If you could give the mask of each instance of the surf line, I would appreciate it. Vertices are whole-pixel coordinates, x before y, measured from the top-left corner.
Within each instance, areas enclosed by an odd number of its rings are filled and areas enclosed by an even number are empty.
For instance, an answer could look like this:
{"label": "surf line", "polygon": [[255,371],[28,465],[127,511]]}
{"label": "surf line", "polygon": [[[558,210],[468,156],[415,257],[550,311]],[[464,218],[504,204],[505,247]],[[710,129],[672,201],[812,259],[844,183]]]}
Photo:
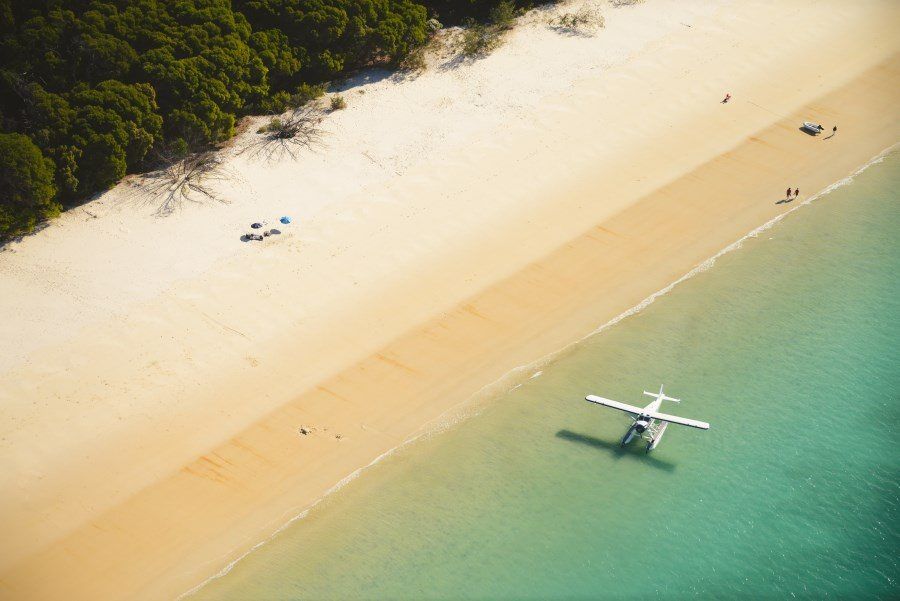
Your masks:
{"label": "surf line", "polygon": [[770,229],[790,214],[839,188],[852,183],[855,177],[872,166],[882,162],[900,146],[898,142],[884,150],[847,176],[827,186],[818,192],[751,231],[702,262],[670,284],[652,294],[634,306],[611,319],[584,336],[556,350],[533,361],[513,368],[495,380],[483,386],[465,400],[447,409],[434,419],[428,422],[416,433],[396,446],[386,451],[364,466],[354,470],[325,492],[321,497],[298,513],[289,518],[269,535],[249,548],[218,571],[175,598],[179,601],[194,594],[211,582],[228,574],[243,559],[275,538],[295,522],[305,517],[326,498],[338,491],[357,478],[366,470],[425,436],[430,436],[447,430],[466,419],[478,414],[482,403],[501,395],[524,383],[526,373],[534,374],[529,379],[533,379],[542,373],[541,369],[572,349],[649,306],[658,298],[668,293],[678,285],[711,268],[720,257],[742,247],[744,242]]}
{"label": "surf line", "polygon": [[[748,239],[757,238],[759,234],[770,229],[790,214],[839,188],[852,183],[855,177],[873,165],[880,163],[899,147],[899,142],[882,151],[847,176],[830,184],[821,190],[749,232],[710,257],[702,261],[689,271],[671,283],[650,295],[639,303],[599,326],[584,336],[569,343],[559,349],[532,361],[513,368],[495,380],[482,387],[466,400],[448,409],[428,424],[440,432],[472,415],[476,415],[479,411],[463,412],[460,410],[472,406],[477,399],[492,398],[509,391],[517,384],[543,373],[543,368],[567,352],[627,318],[638,313],[648,307],[658,298],[670,292],[678,285],[711,268],[720,257],[740,248]],[[529,378],[524,377],[529,373],[535,373]]]}

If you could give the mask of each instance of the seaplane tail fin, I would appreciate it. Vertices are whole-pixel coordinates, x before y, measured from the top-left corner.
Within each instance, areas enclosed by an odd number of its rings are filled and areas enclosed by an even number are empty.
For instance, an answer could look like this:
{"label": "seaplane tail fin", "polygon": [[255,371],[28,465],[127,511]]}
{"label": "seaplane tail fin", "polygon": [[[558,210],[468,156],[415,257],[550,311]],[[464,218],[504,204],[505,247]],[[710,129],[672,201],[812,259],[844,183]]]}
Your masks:
{"label": "seaplane tail fin", "polygon": [[647,415],[651,418],[666,422],[707,430],[710,426],[709,423],[703,422],[698,420],[694,420],[672,415],[661,413],[648,413]]}
{"label": "seaplane tail fin", "polygon": [[637,415],[641,414],[643,410],[642,408],[630,405],[616,401],[593,395],[589,395],[584,398],[589,402]]}
{"label": "seaplane tail fin", "polygon": [[663,401],[682,402],[678,399],[665,395],[663,391],[663,386],[661,386],[659,393],[655,393],[644,390],[643,394]]}

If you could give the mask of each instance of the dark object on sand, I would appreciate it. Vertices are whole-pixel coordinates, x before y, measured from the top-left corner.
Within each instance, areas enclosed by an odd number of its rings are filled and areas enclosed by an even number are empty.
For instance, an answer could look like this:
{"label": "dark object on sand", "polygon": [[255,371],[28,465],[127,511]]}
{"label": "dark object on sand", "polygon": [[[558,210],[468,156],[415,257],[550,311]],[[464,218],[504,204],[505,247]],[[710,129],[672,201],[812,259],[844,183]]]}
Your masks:
{"label": "dark object on sand", "polygon": [[822,125],[809,122],[803,122],[802,129],[813,135],[817,135],[823,131],[824,129]]}
{"label": "dark object on sand", "polygon": [[263,227],[263,224],[258,222],[251,224],[251,228],[256,229]]}
{"label": "dark object on sand", "polygon": [[265,238],[263,236],[258,234],[252,233],[246,235],[246,239],[249,241],[261,241]]}
{"label": "dark object on sand", "polygon": [[731,94],[727,92],[724,98],[721,102],[724,103],[728,103],[731,98]]}
{"label": "dark object on sand", "polygon": [[280,218],[280,222],[283,224],[290,224],[291,222],[291,218],[288,216],[283,216]]}

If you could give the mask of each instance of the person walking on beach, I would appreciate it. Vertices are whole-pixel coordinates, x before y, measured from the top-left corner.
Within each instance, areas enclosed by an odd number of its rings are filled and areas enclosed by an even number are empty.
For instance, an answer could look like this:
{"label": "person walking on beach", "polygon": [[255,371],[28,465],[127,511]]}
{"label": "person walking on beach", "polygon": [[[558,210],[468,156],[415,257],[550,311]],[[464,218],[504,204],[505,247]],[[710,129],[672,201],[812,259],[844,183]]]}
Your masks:
{"label": "person walking on beach", "polygon": [[798,198],[800,192],[798,187],[794,192],[794,198]]}
{"label": "person walking on beach", "polygon": [[786,192],[786,199],[788,199],[789,200],[791,198],[792,192],[791,188],[789,187]]}
{"label": "person walking on beach", "polygon": [[726,103],[731,99],[731,95],[730,93],[726,93],[726,94],[722,102],[722,103]]}

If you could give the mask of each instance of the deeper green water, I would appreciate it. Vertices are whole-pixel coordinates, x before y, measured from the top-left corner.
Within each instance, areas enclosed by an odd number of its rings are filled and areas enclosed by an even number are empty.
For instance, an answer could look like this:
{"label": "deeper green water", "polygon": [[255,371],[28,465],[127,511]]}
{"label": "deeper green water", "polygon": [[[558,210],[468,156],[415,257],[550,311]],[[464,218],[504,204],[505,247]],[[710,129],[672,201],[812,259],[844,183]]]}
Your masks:
{"label": "deeper green water", "polygon": [[[543,369],[543,374],[486,406],[480,414],[443,433],[418,442],[383,461],[201,591],[194,599],[655,598],[899,598],[900,496],[900,350],[900,209],[900,155],[896,154],[717,261],[715,267],[683,283],[642,312],[588,340]],[[662,409],[711,422],[709,432],[671,426],[658,450],[647,456],[639,444],[622,451],[617,443],[629,423],[628,417],[581,401],[588,391],[631,402],[660,384],[685,402]]]}

